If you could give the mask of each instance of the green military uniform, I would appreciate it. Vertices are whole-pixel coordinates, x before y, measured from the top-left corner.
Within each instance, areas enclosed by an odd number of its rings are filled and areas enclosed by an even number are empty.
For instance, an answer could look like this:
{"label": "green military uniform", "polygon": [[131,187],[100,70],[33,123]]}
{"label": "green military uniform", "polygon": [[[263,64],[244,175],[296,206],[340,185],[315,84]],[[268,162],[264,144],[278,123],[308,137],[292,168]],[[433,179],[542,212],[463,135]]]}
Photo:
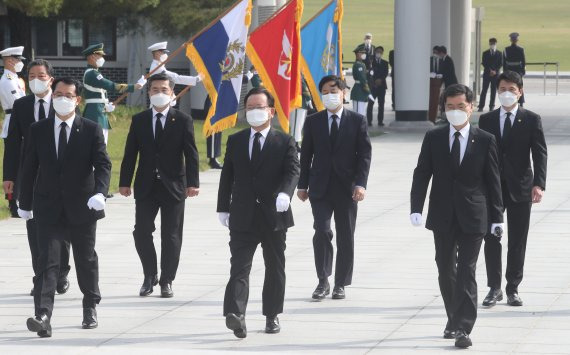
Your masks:
{"label": "green military uniform", "polygon": [[310,109],[309,104],[309,103],[312,99],[306,80],[305,81],[304,78],[301,80],[302,84],[302,104],[301,108],[306,109]]}
{"label": "green military uniform", "polygon": [[354,101],[366,102],[368,101],[368,97],[371,93],[368,83],[366,66],[363,61],[357,60],[354,64],[352,69],[352,73],[355,83],[351,91],[350,99]]}
{"label": "green military uniform", "polygon": [[254,72],[254,73],[251,79],[251,83],[253,88],[258,88],[263,85],[262,84],[261,79],[257,72]]}
{"label": "green military uniform", "polygon": [[[89,65],[83,75],[83,82],[84,88],[83,95],[85,106],[83,116],[88,119],[99,123],[103,129],[111,129],[111,127],[105,109],[105,104],[109,102],[107,96],[107,92],[119,93],[130,92],[134,92],[134,85],[130,84],[117,84],[110,80],[104,78],[97,68]],[[82,53],[85,56],[95,53],[104,55],[103,48],[103,43],[87,47]]]}

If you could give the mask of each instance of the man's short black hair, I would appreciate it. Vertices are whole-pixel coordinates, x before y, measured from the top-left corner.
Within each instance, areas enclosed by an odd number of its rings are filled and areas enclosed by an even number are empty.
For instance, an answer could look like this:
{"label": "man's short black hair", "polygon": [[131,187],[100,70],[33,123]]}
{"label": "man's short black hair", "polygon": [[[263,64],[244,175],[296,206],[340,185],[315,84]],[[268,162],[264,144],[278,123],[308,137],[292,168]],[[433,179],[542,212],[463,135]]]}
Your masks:
{"label": "man's short black hair", "polygon": [[275,101],[273,96],[272,95],[266,88],[262,87],[258,87],[256,88],[252,88],[246,95],[244,99],[244,105],[246,105],[249,97],[253,95],[263,94],[267,97],[267,101],[268,107],[274,108],[275,104]]}
{"label": "man's short black hair", "polygon": [[501,81],[505,81],[510,82],[516,84],[519,89],[522,89],[523,85],[523,80],[521,76],[517,72],[506,70],[500,74],[497,80],[497,88],[498,88]]}
{"label": "man's short black hair", "polygon": [[57,85],[57,84],[61,82],[66,85],[74,85],[75,87],[75,92],[76,96],[80,96],[82,93],[83,86],[82,86],[81,82],[73,78],[69,77],[62,77],[54,80],[52,84],[52,89],[54,92]]}
{"label": "man's short black hair", "polygon": [[378,46],[375,48],[375,52],[378,51],[382,50],[380,51],[384,52],[384,47],[382,46]]}
{"label": "man's short black hair", "polygon": [[27,70],[29,74],[30,69],[35,66],[44,66],[48,75],[51,77],[55,76],[54,75],[53,71],[53,67],[50,62],[44,59],[36,59],[30,63],[29,62]]}
{"label": "man's short black hair", "polygon": [[440,47],[437,45],[432,48],[432,52],[440,52]]}
{"label": "man's short black hair", "polygon": [[333,87],[337,87],[341,90],[347,89],[346,88],[346,82],[338,76],[336,75],[327,75],[320,80],[319,85],[319,91],[322,91],[322,87],[327,83],[330,82],[334,82]]}
{"label": "man's short black hair", "polygon": [[448,97],[454,97],[462,95],[465,95],[466,101],[468,103],[472,103],[474,99],[474,95],[472,90],[469,87],[462,84],[452,84],[445,89],[441,96],[440,104],[441,104],[442,111],[445,111],[445,107],[446,101]]}
{"label": "man's short black hair", "polygon": [[175,84],[172,78],[166,74],[164,73],[158,73],[160,74],[155,74],[150,76],[147,80],[147,88],[150,89],[154,81],[169,81],[169,86],[172,90],[174,88]]}
{"label": "man's short black hair", "polygon": [[447,49],[446,47],[442,45],[443,46],[439,46],[439,52],[445,54],[447,54]]}
{"label": "man's short black hair", "polygon": [[495,43],[497,43],[497,39],[493,37],[489,39],[489,43],[497,44]]}

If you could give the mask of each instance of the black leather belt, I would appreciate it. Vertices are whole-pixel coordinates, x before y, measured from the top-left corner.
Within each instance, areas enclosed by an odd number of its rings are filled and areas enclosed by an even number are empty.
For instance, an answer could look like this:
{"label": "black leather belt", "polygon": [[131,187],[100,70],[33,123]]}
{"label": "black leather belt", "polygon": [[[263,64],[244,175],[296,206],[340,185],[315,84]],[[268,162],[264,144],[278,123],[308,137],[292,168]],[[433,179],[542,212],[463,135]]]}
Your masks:
{"label": "black leather belt", "polygon": [[11,114],[12,113],[12,109],[6,109],[8,110],[4,110],[5,114]]}

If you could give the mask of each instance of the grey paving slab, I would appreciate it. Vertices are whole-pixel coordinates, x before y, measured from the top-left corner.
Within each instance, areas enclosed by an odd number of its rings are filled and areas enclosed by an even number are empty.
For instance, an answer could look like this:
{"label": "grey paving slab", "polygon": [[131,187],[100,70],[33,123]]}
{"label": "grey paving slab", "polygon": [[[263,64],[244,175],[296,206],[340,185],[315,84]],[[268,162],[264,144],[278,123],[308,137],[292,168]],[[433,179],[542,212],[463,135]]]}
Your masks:
{"label": "grey paving slab", "polygon": [[[225,327],[222,312],[223,294],[229,271],[228,232],[218,224],[215,208],[219,172],[209,171],[201,175],[202,184],[200,196],[187,201],[181,263],[173,288],[176,297],[164,300],[155,295],[145,298],[138,297],[142,274],[131,233],[134,222],[134,200],[118,196],[108,201],[107,218],[99,223],[97,245],[100,263],[100,280],[103,299],[98,308],[100,327],[93,330],[81,330],[81,294],[72,271],[70,292],[57,296],[53,318],[53,339],[40,339],[26,330],[25,319],[33,313],[33,299],[27,295],[31,286],[32,271],[23,221],[15,219],[0,221],[0,354],[27,354],[39,351],[48,354],[99,354],[214,353],[230,351],[252,353],[275,352],[286,354],[322,353],[437,354],[453,349],[453,341],[441,339],[446,318],[438,288],[432,235],[427,229],[410,227],[408,214],[411,177],[423,135],[419,133],[391,132],[387,129],[383,135],[373,139],[373,160],[366,200],[360,204],[356,235],[356,260],[353,286],[347,287],[347,300],[311,302],[310,295],[316,283],[312,249],[312,220],[310,206],[295,199],[292,203],[296,224],[287,234],[287,288],[284,314],[280,316],[283,329],[279,335],[263,334],[264,319],[261,313],[261,292],[264,270],[261,254],[256,255],[251,275],[250,299],[247,317],[249,333],[245,340],[238,340]],[[570,182],[570,118],[567,113],[568,95],[544,96],[530,94],[527,107],[542,114],[549,147],[548,188],[543,203],[533,207],[524,281],[519,289],[526,305],[514,309],[502,303],[491,309],[481,309],[472,336],[474,343],[470,353],[570,354]],[[478,265],[479,296],[481,301],[487,291],[484,260],[482,253]],[[394,119],[387,107],[386,122]],[[156,244],[160,250],[160,237],[155,237]]]}

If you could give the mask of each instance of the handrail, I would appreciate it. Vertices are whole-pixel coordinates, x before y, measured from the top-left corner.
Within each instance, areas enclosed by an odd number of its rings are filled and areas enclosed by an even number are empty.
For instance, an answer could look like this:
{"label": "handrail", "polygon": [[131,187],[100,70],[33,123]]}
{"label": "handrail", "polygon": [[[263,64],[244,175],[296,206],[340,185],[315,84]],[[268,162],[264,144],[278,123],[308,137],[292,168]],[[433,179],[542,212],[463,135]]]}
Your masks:
{"label": "handrail", "polygon": [[543,94],[546,95],[546,80],[547,76],[546,73],[546,69],[547,65],[555,65],[556,67],[556,74],[555,78],[556,80],[556,84],[555,95],[558,96],[559,90],[559,62],[527,62],[526,64],[527,66],[532,65],[539,66],[539,65],[543,66]]}

